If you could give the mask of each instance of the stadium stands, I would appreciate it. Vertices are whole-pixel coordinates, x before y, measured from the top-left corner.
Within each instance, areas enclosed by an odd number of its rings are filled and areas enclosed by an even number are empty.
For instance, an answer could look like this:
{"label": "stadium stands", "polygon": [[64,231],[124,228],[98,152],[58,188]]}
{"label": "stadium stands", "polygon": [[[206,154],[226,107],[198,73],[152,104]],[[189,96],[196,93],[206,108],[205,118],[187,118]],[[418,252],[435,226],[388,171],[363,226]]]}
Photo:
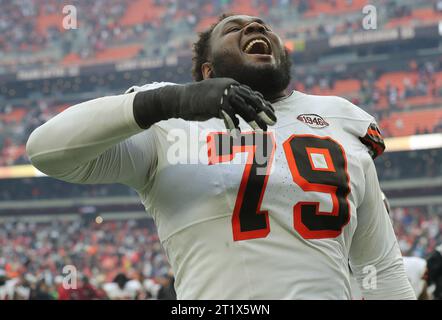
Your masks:
{"label": "stadium stands", "polygon": [[74,265],[81,277],[87,276],[91,283],[98,288],[102,288],[105,283],[111,282],[120,272],[133,279],[150,279],[157,282],[168,275],[170,268],[157,236],[151,219],[143,220],[107,221],[99,224],[94,221],[70,220],[57,220],[50,223],[14,222],[3,223],[0,229],[0,267],[9,279],[25,277],[31,287],[36,285],[40,280],[44,279],[53,298],[57,298],[57,282],[62,270],[65,265]]}
{"label": "stadium stands", "polygon": [[[42,5],[37,1],[27,1],[26,5],[19,1],[9,1],[0,14],[0,54],[5,55],[5,59],[0,62],[4,67],[14,67],[18,64],[40,63],[44,60],[54,63],[78,62],[77,58],[71,61],[73,54],[82,58],[99,58],[101,51],[118,46],[125,47],[130,43],[148,43],[151,48],[171,45],[176,48],[184,44],[189,45],[189,35],[202,30],[214,22],[220,11],[231,12],[239,12],[262,16],[279,26],[278,31],[286,38],[293,34],[298,38],[304,38],[353,32],[361,29],[355,17],[367,3],[363,0],[351,1],[340,0],[306,1],[302,0],[282,1],[254,0],[241,1],[217,0],[209,2],[201,0],[188,2],[161,0],[140,0],[128,2],[121,0],[109,2],[102,0],[92,2],[72,1],[77,10],[78,24],[86,33],[68,37],[62,23],[64,16],[62,9],[66,3],[60,0],[51,0]],[[427,1],[405,1],[400,5],[391,0],[388,6],[381,5],[377,6],[386,18],[378,21],[382,28],[393,28],[405,25],[421,25],[436,24],[442,16],[440,10]],[[125,55],[109,55],[114,59],[123,59],[135,56],[129,49]],[[29,60],[17,57],[16,52],[38,58]],[[153,42],[152,39],[169,41]],[[99,14],[103,16],[99,19],[94,18]],[[382,0],[372,2],[382,4]],[[61,46],[63,50],[54,49]],[[38,52],[47,53],[40,56]],[[152,54],[155,50],[145,53]]]}

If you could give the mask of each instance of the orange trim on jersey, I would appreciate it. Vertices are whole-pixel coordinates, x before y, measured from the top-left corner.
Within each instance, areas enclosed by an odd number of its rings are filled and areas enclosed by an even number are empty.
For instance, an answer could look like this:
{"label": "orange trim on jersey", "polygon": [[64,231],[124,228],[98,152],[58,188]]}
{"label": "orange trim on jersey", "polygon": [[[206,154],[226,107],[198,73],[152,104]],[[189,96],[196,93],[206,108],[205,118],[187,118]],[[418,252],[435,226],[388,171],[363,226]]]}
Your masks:
{"label": "orange trim on jersey", "polygon": [[369,138],[365,137],[364,136],[363,140],[368,143],[369,143],[376,153],[376,157],[377,156],[381,155],[384,151],[384,148],[380,145],[374,141]]}
{"label": "orange trim on jersey", "polygon": [[382,135],[378,132],[374,130],[369,128],[367,131],[368,134],[371,135],[376,136],[382,138]]}

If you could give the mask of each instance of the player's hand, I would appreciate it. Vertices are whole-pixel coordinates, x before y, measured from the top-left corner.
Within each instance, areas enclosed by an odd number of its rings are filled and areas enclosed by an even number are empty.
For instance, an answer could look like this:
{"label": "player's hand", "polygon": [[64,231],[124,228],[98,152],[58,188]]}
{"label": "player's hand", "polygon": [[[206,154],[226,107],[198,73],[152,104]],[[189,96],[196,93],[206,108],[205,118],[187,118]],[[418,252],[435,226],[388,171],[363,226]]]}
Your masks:
{"label": "player's hand", "polygon": [[214,118],[223,119],[227,128],[232,131],[239,128],[239,120],[237,116],[241,117],[254,129],[267,131],[267,126],[276,124],[275,111],[270,103],[264,99],[261,93],[254,91],[248,87],[230,78],[216,78],[183,85],[171,85],[152,90],[137,93],[134,99],[134,116],[141,128],[147,128],[155,122],[172,118],[179,118],[192,121],[204,121]]}
{"label": "player's hand", "polygon": [[268,125],[274,125],[276,122],[275,112],[271,104],[265,100],[261,93],[254,91],[247,86],[243,85],[232,79],[226,78],[213,78],[194,83],[184,85],[184,91],[181,95],[185,102],[180,104],[180,117],[187,120],[198,120],[203,121],[215,117],[223,119],[228,130],[239,129],[239,121],[238,116],[244,119],[253,129],[257,130],[261,129],[266,131]]}
{"label": "player's hand", "polygon": [[274,109],[270,102],[267,101],[260,92],[254,91],[249,87],[245,85],[231,85],[225,92],[223,98],[221,109],[221,115],[224,120],[226,127],[230,130],[239,129],[239,121],[235,114],[240,116],[255,130],[261,129],[267,132],[267,125],[273,126],[277,120]]}

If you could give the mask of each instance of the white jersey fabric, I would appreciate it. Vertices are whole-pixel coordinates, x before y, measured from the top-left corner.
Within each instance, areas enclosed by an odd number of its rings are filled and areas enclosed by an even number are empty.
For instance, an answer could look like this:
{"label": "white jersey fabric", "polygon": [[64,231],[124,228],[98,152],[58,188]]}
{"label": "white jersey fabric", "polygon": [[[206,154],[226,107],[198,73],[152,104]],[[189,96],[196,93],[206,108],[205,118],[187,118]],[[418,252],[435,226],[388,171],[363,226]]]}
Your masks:
{"label": "white jersey fabric", "polygon": [[[377,288],[363,291],[364,299],[414,299],[415,295],[406,277],[399,248],[388,216],[384,206],[374,165],[367,148],[358,138],[364,136],[375,119],[343,98],[328,96],[314,96],[295,91],[289,96],[273,104],[278,120],[271,130],[274,151],[264,187],[240,159],[245,157],[247,148],[236,148],[237,154],[216,160],[213,148],[209,162],[208,137],[226,131],[222,120],[214,119],[203,122],[188,122],[178,119],[162,121],[143,131],[134,120],[132,105],[136,91],[148,90],[165,84],[161,83],[132,88],[127,94],[96,99],[73,106],[35,130],[29,138],[27,150],[32,163],[40,170],[53,177],[75,183],[123,183],[137,190],[146,209],[155,221],[160,239],[175,273],[175,287],[179,299],[351,299],[348,260],[358,282],[364,277],[363,268],[369,265],[377,269]],[[258,189],[259,200],[258,209],[249,210],[243,215],[259,221],[257,230],[244,233],[238,225],[238,210],[253,202],[251,197],[241,197],[247,184],[255,195]],[[317,204],[320,212],[311,219],[315,230],[305,225],[301,212],[312,209]],[[337,230],[327,230],[335,215],[341,219],[346,206],[349,212]],[[335,177],[338,173],[348,195],[337,189]],[[242,119],[240,125],[244,133],[251,130]],[[296,152],[289,151],[292,142],[300,143],[294,147]]]}
{"label": "white jersey fabric", "polygon": [[351,297],[352,300],[364,300],[361,289],[360,290],[360,285],[351,273],[350,278]]}

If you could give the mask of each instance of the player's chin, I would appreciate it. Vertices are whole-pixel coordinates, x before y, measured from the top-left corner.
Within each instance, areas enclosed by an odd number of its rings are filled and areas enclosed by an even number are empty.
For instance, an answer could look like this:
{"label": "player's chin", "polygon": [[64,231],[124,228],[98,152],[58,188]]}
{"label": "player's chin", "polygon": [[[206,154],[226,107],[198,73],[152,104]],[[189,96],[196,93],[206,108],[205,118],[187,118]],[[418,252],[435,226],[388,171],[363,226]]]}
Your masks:
{"label": "player's chin", "polygon": [[242,56],[246,63],[249,64],[257,64],[255,65],[261,64],[276,65],[276,61],[273,55],[271,54],[251,54],[243,53]]}

